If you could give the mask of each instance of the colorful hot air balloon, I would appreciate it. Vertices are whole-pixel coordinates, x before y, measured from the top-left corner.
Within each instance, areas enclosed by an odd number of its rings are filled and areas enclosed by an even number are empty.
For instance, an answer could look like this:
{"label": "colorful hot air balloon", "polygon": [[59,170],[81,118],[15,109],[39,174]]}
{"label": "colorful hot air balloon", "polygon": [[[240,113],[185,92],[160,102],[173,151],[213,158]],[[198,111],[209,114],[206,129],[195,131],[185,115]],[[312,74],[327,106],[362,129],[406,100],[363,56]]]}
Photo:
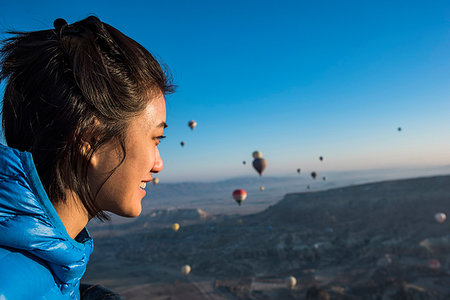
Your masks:
{"label": "colorful hot air balloon", "polygon": [[317,175],[318,174],[314,171],[312,172],[311,173],[311,177],[314,179],[316,179]]}
{"label": "colorful hot air balloon", "polygon": [[253,166],[255,169],[259,174],[261,176],[263,172],[266,167],[266,160],[263,158],[255,158],[253,162]]}
{"label": "colorful hot air balloon", "polygon": [[285,282],[286,286],[290,289],[292,289],[296,286],[297,282],[296,278],[294,276],[290,276],[285,278]]}
{"label": "colorful hot air balloon", "polygon": [[185,146],[185,142],[183,141],[181,141],[180,144],[183,148]]}
{"label": "colorful hot air balloon", "polygon": [[245,190],[241,189],[238,189],[234,191],[232,195],[235,201],[240,205],[245,200],[247,196],[247,192]]}
{"label": "colorful hot air balloon", "polygon": [[258,151],[254,151],[252,154],[253,158],[256,158],[254,159],[258,158],[262,158],[262,152]]}
{"label": "colorful hot air balloon", "polygon": [[260,191],[264,191],[265,190],[264,186],[260,186],[259,190],[260,188]]}
{"label": "colorful hot air balloon", "polygon": [[435,259],[430,259],[428,262],[429,269],[430,268],[435,270],[439,269],[441,265],[440,264],[439,260]]}
{"label": "colorful hot air balloon", "polygon": [[197,126],[197,122],[193,120],[192,120],[188,122],[188,125],[191,129],[192,130]]}
{"label": "colorful hot air balloon", "polygon": [[184,265],[181,269],[181,271],[184,275],[188,275],[190,273],[191,269],[192,268],[188,265]]}
{"label": "colorful hot air balloon", "polygon": [[445,222],[446,218],[446,214],[441,212],[437,213],[434,216],[435,220],[439,223],[441,223]]}
{"label": "colorful hot air balloon", "polygon": [[159,183],[159,179],[155,177],[156,178],[153,178],[152,182],[155,186],[156,185]]}
{"label": "colorful hot air balloon", "polygon": [[174,223],[173,225],[172,223],[172,230],[176,232],[179,230],[180,226],[178,223]]}

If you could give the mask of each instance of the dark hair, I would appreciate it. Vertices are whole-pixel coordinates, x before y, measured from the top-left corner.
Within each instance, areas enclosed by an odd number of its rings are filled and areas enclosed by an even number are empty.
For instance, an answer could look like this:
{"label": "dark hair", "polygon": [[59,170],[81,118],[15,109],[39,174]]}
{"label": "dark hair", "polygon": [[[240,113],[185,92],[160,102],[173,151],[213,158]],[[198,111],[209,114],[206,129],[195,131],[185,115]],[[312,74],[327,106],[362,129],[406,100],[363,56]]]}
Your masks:
{"label": "dark hair", "polygon": [[[142,46],[113,27],[100,21],[96,16],[90,17],[69,25],[62,19],[55,20],[53,29],[30,32],[7,32],[15,36],[2,41],[0,52],[0,81],[7,80],[3,101],[2,122],[5,138],[8,145],[21,151],[31,152],[40,178],[47,193],[52,202],[66,201],[65,189],[71,189],[78,195],[91,216],[96,216],[102,220],[109,219],[107,215],[96,206],[95,200],[99,191],[91,191],[88,182],[88,166],[93,155],[103,144],[116,139],[122,151],[122,160],[111,172],[109,176],[118,168],[125,158],[125,132],[130,118],[139,114],[158,93],[168,94],[174,91],[174,86],[170,82],[170,78],[155,58]],[[87,142],[90,147],[83,147]]]}

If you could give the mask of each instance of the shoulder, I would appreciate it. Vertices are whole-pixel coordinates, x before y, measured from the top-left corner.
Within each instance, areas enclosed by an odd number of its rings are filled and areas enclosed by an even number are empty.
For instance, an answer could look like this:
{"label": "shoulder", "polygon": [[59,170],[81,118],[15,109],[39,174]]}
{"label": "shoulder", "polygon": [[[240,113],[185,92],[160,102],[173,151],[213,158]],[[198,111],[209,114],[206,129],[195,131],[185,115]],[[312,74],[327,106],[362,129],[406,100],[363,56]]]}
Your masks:
{"label": "shoulder", "polygon": [[57,285],[51,272],[40,259],[29,254],[13,249],[0,247],[0,279],[0,299],[61,299],[62,295],[60,290]]}

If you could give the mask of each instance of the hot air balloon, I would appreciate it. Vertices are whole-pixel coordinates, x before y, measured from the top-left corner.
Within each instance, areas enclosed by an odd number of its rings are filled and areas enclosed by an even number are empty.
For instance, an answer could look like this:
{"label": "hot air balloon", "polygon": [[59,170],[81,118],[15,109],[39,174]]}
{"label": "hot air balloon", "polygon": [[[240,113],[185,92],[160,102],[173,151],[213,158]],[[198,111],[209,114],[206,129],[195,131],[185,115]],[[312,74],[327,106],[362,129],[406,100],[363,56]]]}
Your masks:
{"label": "hot air balloon", "polygon": [[392,259],[389,253],[386,253],[384,257],[386,261],[388,264],[392,263]]}
{"label": "hot air balloon", "polygon": [[253,158],[256,158],[254,159],[258,158],[262,158],[262,152],[258,151],[254,151],[252,154]]}
{"label": "hot air balloon", "polygon": [[309,184],[307,187],[308,191],[310,188]]}
{"label": "hot air balloon", "polygon": [[181,141],[180,144],[183,148],[185,146],[185,142],[183,141]]}
{"label": "hot air balloon", "polygon": [[286,286],[290,289],[292,289],[296,286],[297,282],[296,278],[294,276],[290,276],[285,278],[285,282]]}
{"label": "hot air balloon", "polygon": [[324,177],[326,176],[322,177],[323,181],[326,181],[326,177]]}
{"label": "hot air balloon", "polygon": [[173,225],[172,223],[172,230],[176,232],[179,230],[180,226],[178,223],[174,223]]}
{"label": "hot air balloon", "polygon": [[264,191],[265,190],[264,186],[260,186],[259,190],[260,188],[260,191]]}
{"label": "hot air balloon", "polygon": [[188,122],[188,125],[191,129],[192,130],[197,126],[197,122],[193,120],[192,120]]}
{"label": "hot air balloon", "polygon": [[299,167],[297,170],[297,173],[300,173],[301,171],[301,169]]}
{"label": "hot air balloon", "polygon": [[188,275],[190,273],[191,269],[192,268],[188,265],[184,265],[181,269],[181,271],[184,275]]}
{"label": "hot air balloon", "polygon": [[311,177],[314,179],[316,179],[317,175],[318,174],[314,171],[312,172],[311,173]]}
{"label": "hot air balloon", "polygon": [[397,129],[399,132],[403,130],[401,129],[403,128],[399,127]]}
{"label": "hot air balloon", "polygon": [[263,158],[255,158],[253,162],[253,166],[255,169],[259,174],[261,176],[263,172],[266,167],[266,160]]}
{"label": "hot air balloon", "polygon": [[246,163],[246,161],[243,161],[243,165],[247,164]]}
{"label": "hot air balloon", "polygon": [[159,183],[159,179],[157,178],[153,178],[152,182],[155,186],[156,185]]}
{"label": "hot air balloon", "polygon": [[323,156],[320,156],[319,159],[321,161],[323,161]]}
{"label": "hot air balloon", "polygon": [[428,262],[429,269],[430,268],[436,270],[440,268],[440,264],[439,260],[435,259],[430,259]]}
{"label": "hot air balloon", "polygon": [[446,214],[441,212],[437,213],[434,216],[435,220],[439,223],[441,223],[445,222],[446,218]]}
{"label": "hot air balloon", "polygon": [[238,189],[234,191],[232,195],[235,201],[240,205],[246,199],[247,195],[246,191],[242,189]]}

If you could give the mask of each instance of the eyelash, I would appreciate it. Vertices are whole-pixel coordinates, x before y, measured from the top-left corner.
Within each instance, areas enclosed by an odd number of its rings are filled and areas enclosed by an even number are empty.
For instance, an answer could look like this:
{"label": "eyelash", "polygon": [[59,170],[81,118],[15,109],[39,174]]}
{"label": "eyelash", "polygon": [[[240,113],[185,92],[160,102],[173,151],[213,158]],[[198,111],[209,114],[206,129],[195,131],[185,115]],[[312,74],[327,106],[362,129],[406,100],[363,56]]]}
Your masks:
{"label": "eyelash", "polygon": [[159,136],[155,138],[156,140],[160,142],[160,140],[164,139],[167,137],[165,136],[161,135],[163,136]]}

